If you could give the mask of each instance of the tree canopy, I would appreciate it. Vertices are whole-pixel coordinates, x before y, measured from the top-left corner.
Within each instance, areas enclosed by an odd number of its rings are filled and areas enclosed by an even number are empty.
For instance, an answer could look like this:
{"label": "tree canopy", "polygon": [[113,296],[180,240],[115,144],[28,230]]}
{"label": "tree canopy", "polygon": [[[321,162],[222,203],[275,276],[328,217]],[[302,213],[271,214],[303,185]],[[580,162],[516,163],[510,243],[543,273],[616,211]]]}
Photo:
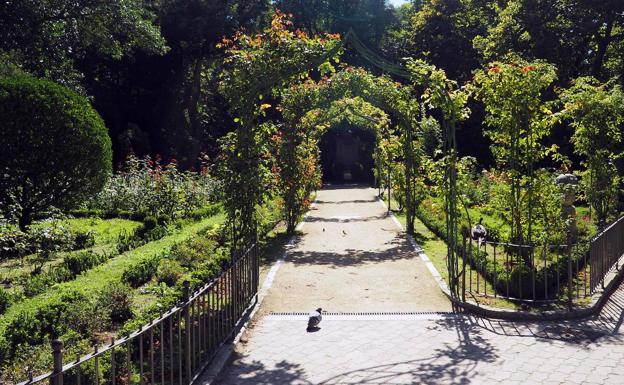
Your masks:
{"label": "tree canopy", "polygon": [[19,226],[23,230],[30,225],[35,216],[51,208],[69,209],[101,190],[111,174],[111,143],[102,119],[85,98],[60,85],[44,80],[23,76],[21,77],[0,79],[0,154],[0,208],[5,217],[18,219]]}

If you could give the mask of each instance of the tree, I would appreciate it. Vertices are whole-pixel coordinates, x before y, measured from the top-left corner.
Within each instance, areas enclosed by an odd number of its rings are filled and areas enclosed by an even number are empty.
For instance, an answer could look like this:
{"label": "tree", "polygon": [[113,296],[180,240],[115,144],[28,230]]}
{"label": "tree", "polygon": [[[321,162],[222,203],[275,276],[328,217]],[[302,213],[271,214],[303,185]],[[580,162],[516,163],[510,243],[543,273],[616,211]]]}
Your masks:
{"label": "tree", "polygon": [[[396,58],[411,57],[426,60],[437,67],[443,69],[451,79],[468,80],[473,70],[479,67],[479,56],[472,43],[474,37],[486,31],[492,17],[491,0],[438,0],[424,2],[423,6],[415,7],[416,12],[411,12],[410,19],[405,28],[407,33],[394,32],[394,38],[400,40],[393,43],[391,38],[386,44],[397,47],[404,46],[405,52],[395,52]],[[406,39],[407,43],[400,41]]]}
{"label": "tree", "polygon": [[389,26],[396,21],[392,8],[387,5],[385,0],[278,0],[274,3],[282,12],[292,14],[294,25],[310,33],[317,34],[325,32],[345,34],[351,29],[368,45],[377,46]]}
{"label": "tree", "polygon": [[[556,79],[556,68],[552,65],[542,61],[529,62],[515,57],[510,57],[507,62],[492,62],[488,69],[478,71],[475,76],[476,95],[485,104],[487,129],[486,134],[493,143],[491,148],[497,163],[498,168],[505,171],[510,181],[510,188],[508,200],[510,214],[507,218],[511,228],[511,242],[519,244],[532,244],[533,235],[532,231],[534,196],[533,192],[534,178],[534,165],[552,150],[542,145],[542,140],[549,135],[554,121],[552,112],[544,105],[544,95]],[[530,258],[525,258],[526,266],[531,266]]]}
{"label": "tree", "polygon": [[8,218],[17,219],[20,229],[24,230],[31,224],[33,217],[53,207],[67,209],[101,190],[111,174],[111,142],[103,121],[85,98],[62,86],[49,81],[25,76],[0,79],[0,180],[0,212]]}
{"label": "tree", "polygon": [[620,31],[624,23],[624,3],[620,0],[566,0],[562,1],[542,0],[509,0],[493,5],[494,17],[490,23],[486,33],[482,33],[474,39],[474,46],[482,55],[486,62],[498,60],[510,52],[515,52],[528,59],[542,59],[554,64],[560,69],[559,78],[565,82],[581,75],[590,75],[600,78],[605,75],[605,63],[618,55],[617,50],[609,49],[622,40],[623,36]]}
{"label": "tree", "polygon": [[11,53],[27,72],[33,75],[48,78],[80,89],[82,74],[76,67],[78,61],[88,56],[120,58],[138,48],[154,53],[164,53],[166,48],[158,27],[153,23],[155,15],[143,0],[46,0],[32,1],[11,0],[0,3],[0,51]]}
{"label": "tree", "polygon": [[574,145],[574,152],[583,157],[582,165],[586,168],[582,173],[582,185],[585,198],[595,211],[597,221],[600,225],[604,225],[615,207],[621,180],[614,162],[620,154],[618,153],[622,138],[620,127],[624,122],[624,94],[619,86],[615,86],[611,83],[602,84],[595,79],[584,77],[575,80],[571,87],[562,92],[561,99],[564,105],[561,115],[575,130],[571,140]]}

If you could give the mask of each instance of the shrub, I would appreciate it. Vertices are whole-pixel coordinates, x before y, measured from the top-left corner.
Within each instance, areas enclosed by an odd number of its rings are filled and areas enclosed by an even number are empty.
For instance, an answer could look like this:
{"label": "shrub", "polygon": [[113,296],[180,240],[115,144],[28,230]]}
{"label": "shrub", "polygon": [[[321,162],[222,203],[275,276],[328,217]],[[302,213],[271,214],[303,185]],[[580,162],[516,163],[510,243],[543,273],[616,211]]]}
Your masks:
{"label": "shrub", "polygon": [[133,232],[129,234],[130,233],[123,232],[119,235],[117,245],[117,252],[120,253],[136,248],[142,245],[159,239],[167,235],[167,227],[158,225],[157,220],[152,217],[144,217],[144,224]]}
{"label": "shrub", "polygon": [[112,215],[123,212],[137,213],[143,216],[151,216],[160,219],[159,223],[168,222],[171,218],[192,217],[194,211],[209,204],[215,194],[217,183],[207,172],[207,167],[203,164],[201,172],[185,171],[179,170],[177,164],[174,160],[167,164],[155,159],[148,157],[141,159],[131,156],[126,161],[122,172],[112,177],[103,190],[85,204],[88,208],[101,210]]}
{"label": "shrub", "polygon": [[196,235],[183,242],[174,245],[171,249],[171,257],[180,263],[183,267],[190,268],[200,264],[210,258],[217,246],[216,242],[211,239],[205,234],[203,235]]}
{"label": "shrub", "polygon": [[88,231],[86,232],[80,232],[75,234],[74,242],[74,246],[75,250],[85,249],[95,246],[95,233],[92,231]]}
{"label": "shrub", "polygon": [[174,286],[182,277],[184,273],[184,270],[178,261],[167,258],[163,258],[160,262],[157,269],[156,276],[158,282],[164,283],[170,286]]}
{"label": "shrub", "polygon": [[8,308],[11,304],[12,300],[11,296],[4,288],[0,287],[0,315],[4,313]]}
{"label": "shrub", "polygon": [[39,272],[45,263],[50,260],[55,253],[65,251],[73,250],[75,246],[75,239],[72,233],[64,227],[55,225],[51,227],[33,229],[30,234],[31,235],[30,240],[31,244],[35,246],[37,254],[35,264],[35,271]]}
{"label": "shrub", "polygon": [[30,277],[23,282],[23,292],[26,297],[32,297],[42,293],[46,291],[49,287],[56,282],[50,274],[38,274]]}
{"label": "shrub", "polygon": [[0,261],[3,260],[21,258],[26,255],[31,254],[34,250],[33,246],[30,244],[29,235],[20,231],[10,231],[6,232],[0,233]]}
{"label": "shrub", "polygon": [[28,308],[23,310],[10,319],[1,338],[0,345],[0,361],[4,361],[13,357],[18,346],[23,344],[30,345],[37,345],[42,344],[47,340],[57,338],[64,334],[69,330],[69,326],[64,320],[67,316],[67,311],[70,305],[85,301],[84,295],[74,291],[70,291],[61,293],[35,308]]}
{"label": "shrub", "polygon": [[85,98],[62,86],[49,81],[24,76],[0,78],[0,154],[0,210],[7,218],[16,219],[22,232],[31,224],[33,217],[51,208],[70,209],[102,189],[110,175],[112,159],[111,141],[102,119]]}
{"label": "shrub", "polygon": [[129,286],[122,283],[112,283],[101,291],[96,301],[97,307],[103,309],[112,324],[120,324],[133,317],[132,304],[132,298],[131,289]]}
{"label": "shrub", "polygon": [[63,265],[65,267],[75,276],[96,266],[106,261],[109,258],[105,255],[100,255],[91,251],[87,251],[79,253],[70,255],[64,258]]}
{"label": "shrub", "polygon": [[122,282],[127,284],[134,288],[141,286],[150,281],[154,276],[157,270],[158,265],[160,261],[161,257],[159,254],[158,256],[154,256],[129,267],[122,275]]}

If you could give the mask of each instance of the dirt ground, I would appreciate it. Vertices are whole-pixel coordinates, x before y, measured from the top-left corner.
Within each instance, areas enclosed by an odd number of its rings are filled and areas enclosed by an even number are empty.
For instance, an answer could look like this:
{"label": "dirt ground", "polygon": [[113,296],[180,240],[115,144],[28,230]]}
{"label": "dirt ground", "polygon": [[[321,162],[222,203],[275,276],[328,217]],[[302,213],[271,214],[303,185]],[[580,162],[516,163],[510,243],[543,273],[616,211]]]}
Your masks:
{"label": "dirt ground", "polygon": [[316,203],[306,220],[301,234],[287,252],[261,307],[261,313],[276,312],[306,312],[319,307],[329,312],[450,311],[451,305],[441,291],[425,266],[376,197],[376,190],[368,187],[327,187],[318,192]]}

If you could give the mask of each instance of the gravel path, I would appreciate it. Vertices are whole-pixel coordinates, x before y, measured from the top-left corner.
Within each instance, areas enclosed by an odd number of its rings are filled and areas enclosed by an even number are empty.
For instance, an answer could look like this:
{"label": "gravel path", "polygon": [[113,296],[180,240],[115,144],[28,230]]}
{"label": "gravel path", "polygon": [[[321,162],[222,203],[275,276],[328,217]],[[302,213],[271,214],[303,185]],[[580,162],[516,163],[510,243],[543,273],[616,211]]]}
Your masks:
{"label": "gravel path", "polygon": [[383,206],[376,198],[376,190],[369,188],[354,187],[350,188],[329,188],[319,191],[316,203],[306,220],[302,235],[288,252],[262,305],[263,312],[306,312],[319,307],[331,312],[429,311],[451,311],[451,305],[443,294],[420,258],[415,252]]}

